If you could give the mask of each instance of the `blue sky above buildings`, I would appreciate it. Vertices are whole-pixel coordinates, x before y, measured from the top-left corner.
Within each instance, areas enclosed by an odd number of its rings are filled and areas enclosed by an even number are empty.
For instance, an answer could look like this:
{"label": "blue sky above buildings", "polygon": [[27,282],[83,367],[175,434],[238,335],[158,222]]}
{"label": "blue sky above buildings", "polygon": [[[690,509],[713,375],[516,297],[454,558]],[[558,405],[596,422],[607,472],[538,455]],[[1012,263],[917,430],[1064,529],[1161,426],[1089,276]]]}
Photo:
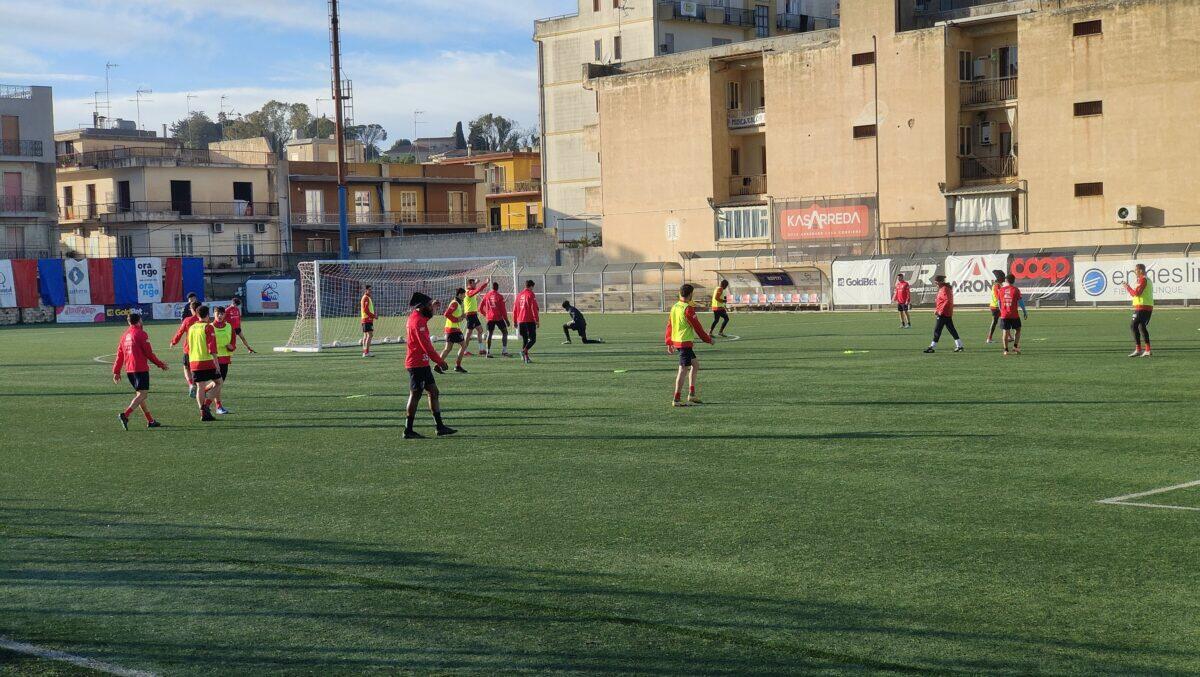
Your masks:
{"label": "blue sky above buildings", "polygon": [[[63,130],[90,121],[95,91],[104,89],[105,62],[113,62],[111,96],[113,117],[136,119],[135,89],[153,89],[141,106],[142,126],[152,130],[185,116],[189,105],[215,117],[223,102],[226,111],[249,112],[271,98],[317,106],[316,98],[329,99],[327,8],[326,0],[0,0],[0,19],[6,38],[0,45],[0,83],[49,85],[55,87],[55,127]],[[575,0],[342,0],[343,69],[355,86],[355,121],[383,123],[391,139],[413,136],[413,110],[422,110],[419,136],[449,135],[455,122],[489,111],[513,117],[524,127],[538,122],[536,48],[531,39],[534,19],[575,10]],[[320,101],[322,113],[331,112],[331,102]]]}

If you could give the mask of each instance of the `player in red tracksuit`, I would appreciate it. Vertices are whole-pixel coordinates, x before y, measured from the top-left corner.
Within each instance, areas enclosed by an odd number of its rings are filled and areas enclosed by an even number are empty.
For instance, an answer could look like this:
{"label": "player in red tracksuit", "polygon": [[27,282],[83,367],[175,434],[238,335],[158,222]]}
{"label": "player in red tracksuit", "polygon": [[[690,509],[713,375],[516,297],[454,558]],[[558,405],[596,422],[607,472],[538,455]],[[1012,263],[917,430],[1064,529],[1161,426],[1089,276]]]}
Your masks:
{"label": "player in red tracksuit", "polygon": [[487,358],[493,358],[492,343],[495,330],[499,329],[501,333],[502,349],[501,356],[506,357],[512,357],[507,351],[508,329],[508,313],[504,296],[499,291],[499,283],[492,282],[491,289],[480,302],[480,309],[484,314],[487,321]]}
{"label": "player in red tracksuit", "polygon": [[147,335],[142,326],[140,314],[131,312],[127,317],[129,327],[120,339],[112,370],[113,383],[118,383],[123,368],[136,394],[127,408],[118,416],[123,428],[128,431],[129,416],[135,409],[140,408],[146,419],[148,428],[156,428],[161,426],[152,416],[146,403],[150,387],[149,372],[149,363],[153,363],[162,370],[167,370],[168,366],[154,354]]}
{"label": "player in red tracksuit", "polygon": [[537,341],[537,330],[540,326],[540,319],[538,303],[533,289],[535,285],[532,280],[526,280],[525,289],[518,294],[514,302],[513,319],[518,327],[518,332],[522,339],[522,358],[524,363],[532,363],[529,352]]}
{"label": "player in red tracksuit", "polygon": [[1012,352],[1019,355],[1021,352],[1019,346],[1022,327],[1022,321],[1019,315],[1018,310],[1028,318],[1026,307],[1021,291],[1015,284],[1015,275],[1010,273],[1005,276],[1005,283],[997,292],[1000,322],[1003,331],[1004,355],[1008,355],[1010,351],[1009,347],[1010,337],[1012,340]]}
{"label": "player in red tracksuit", "polygon": [[953,294],[953,288],[944,275],[937,275],[934,279],[939,289],[935,305],[935,315],[936,319],[933,340],[928,348],[924,349],[924,353],[934,353],[944,328],[949,331],[955,342],[954,352],[962,352],[964,347],[952,319],[954,307]]}
{"label": "player in red tracksuit", "polygon": [[231,304],[225,308],[225,321],[232,326],[235,336],[241,340],[248,353],[255,353],[245,338],[242,329],[241,300],[239,297],[235,297],[231,300]]}
{"label": "player in red tracksuit", "polygon": [[896,302],[901,321],[901,328],[911,328],[911,319],[909,314],[911,301],[911,286],[904,278],[903,273],[899,273],[897,277],[894,290],[893,299]]}
{"label": "player in red tracksuit", "polygon": [[406,409],[407,420],[404,435],[404,439],[418,439],[423,437],[413,429],[415,416],[422,393],[429,393],[430,409],[437,425],[436,432],[438,436],[451,435],[458,431],[445,425],[441,416],[439,391],[429,364],[431,360],[435,363],[438,373],[442,373],[448,366],[436,350],[429,335],[428,322],[434,315],[432,299],[417,291],[410,300],[411,311],[406,324],[406,353],[405,366],[410,375],[410,391]]}
{"label": "player in red tracksuit", "polygon": [[[202,304],[197,300],[191,300],[179,327],[173,336],[169,345],[174,348],[180,341],[186,337],[190,327],[198,321],[196,310]],[[196,388],[190,366],[188,354],[188,345],[185,340],[183,346],[183,360],[185,380],[189,387],[189,397],[196,397]]]}

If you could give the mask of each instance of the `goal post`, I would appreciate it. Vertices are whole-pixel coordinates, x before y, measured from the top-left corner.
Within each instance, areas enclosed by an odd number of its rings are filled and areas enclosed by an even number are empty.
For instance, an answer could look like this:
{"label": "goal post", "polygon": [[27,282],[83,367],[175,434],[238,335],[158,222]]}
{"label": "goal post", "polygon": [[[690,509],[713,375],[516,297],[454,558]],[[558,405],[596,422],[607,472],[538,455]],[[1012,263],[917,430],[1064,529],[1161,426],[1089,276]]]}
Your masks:
{"label": "goal post", "polygon": [[421,292],[440,302],[443,309],[454,296],[455,290],[466,285],[468,279],[475,279],[479,285],[489,280],[497,284],[511,305],[517,286],[516,257],[467,257],[462,258],[408,259],[319,260],[302,262],[298,265],[300,287],[295,325],[286,345],[274,347],[276,352],[317,352],[333,348],[358,346],[362,335],[360,320],[360,299],[366,286],[370,284],[377,318],[374,324],[374,344],[397,344],[404,343],[410,298],[414,292]]}

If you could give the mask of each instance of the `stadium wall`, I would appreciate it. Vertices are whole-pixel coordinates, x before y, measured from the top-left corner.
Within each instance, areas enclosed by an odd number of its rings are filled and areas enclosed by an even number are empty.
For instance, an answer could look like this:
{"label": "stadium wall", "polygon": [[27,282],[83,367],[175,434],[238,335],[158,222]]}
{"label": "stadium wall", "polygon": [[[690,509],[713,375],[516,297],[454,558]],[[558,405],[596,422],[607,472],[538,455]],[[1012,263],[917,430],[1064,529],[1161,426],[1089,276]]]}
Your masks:
{"label": "stadium wall", "polygon": [[520,266],[550,266],[559,264],[558,244],[553,232],[541,229],[534,230],[435,235],[420,235],[386,238],[360,239],[358,258],[367,259],[422,259],[478,257],[516,257]]}

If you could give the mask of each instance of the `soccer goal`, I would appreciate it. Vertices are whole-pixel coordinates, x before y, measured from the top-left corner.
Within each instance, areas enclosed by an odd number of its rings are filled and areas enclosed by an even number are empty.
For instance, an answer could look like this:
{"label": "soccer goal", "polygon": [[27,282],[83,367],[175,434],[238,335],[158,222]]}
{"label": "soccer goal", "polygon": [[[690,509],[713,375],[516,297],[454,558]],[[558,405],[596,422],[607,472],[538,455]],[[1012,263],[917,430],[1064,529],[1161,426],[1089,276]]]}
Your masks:
{"label": "soccer goal", "polygon": [[414,292],[421,292],[440,302],[440,308],[445,308],[459,287],[466,287],[467,279],[475,279],[479,285],[489,280],[498,284],[511,309],[516,286],[516,259],[512,257],[487,258],[312,261],[299,263],[300,294],[297,303],[297,318],[287,345],[275,347],[276,352],[315,352],[332,348],[358,346],[362,335],[360,323],[360,300],[365,286],[370,284],[377,318],[374,324],[374,344],[404,343],[410,298]]}

